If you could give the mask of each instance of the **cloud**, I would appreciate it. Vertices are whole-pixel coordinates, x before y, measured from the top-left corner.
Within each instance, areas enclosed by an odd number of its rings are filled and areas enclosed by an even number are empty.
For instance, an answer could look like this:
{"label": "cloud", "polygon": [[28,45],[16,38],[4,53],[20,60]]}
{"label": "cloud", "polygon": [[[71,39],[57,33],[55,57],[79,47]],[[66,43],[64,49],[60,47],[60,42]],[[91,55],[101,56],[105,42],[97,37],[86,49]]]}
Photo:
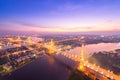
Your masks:
{"label": "cloud", "polygon": [[83,7],[83,6],[75,4],[67,3],[65,4],[64,4],[60,6],[58,6],[58,10],[61,11],[61,10],[64,11],[71,11],[76,10],[82,7]]}
{"label": "cloud", "polygon": [[91,27],[59,27],[58,29],[62,31],[69,32],[77,32],[75,31],[79,32],[83,31],[81,32],[86,31],[92,31],[94,29],[91,25]]}
{"label": "cloud", "polygon": [[80,29],[93,29],[93,27],[85,27],[87,26],[83,27],[85,26],[81,27],[76,27],[62,26],[57,25],[59,26],[55,25],[57,26],[47,26],[36,24],[31,23],[29,22],[15,21],[13,22],[16,24],[21,25],[26,27],[30,27],[43,28],[55,29],[56,28],[66,30],[73,30],[77,29],[75,30]]}
{"label": "cloud", "polygon": [[49,26],[37,24],[34,24],[29,22],[15,21],[16,24],[21,25],[27,27],[31,27],[28,29],[32,28],[30,29],[37,31],[41,30],[46,31],[52,31],[50,32],[54,31],[58,32],[57,31],[63,32],[67,32],[80,31],[90,31],[94,30],[95,27],[93,26],[81,26],[77,27],[73,26],[74,27],[68,26],[62,26],[56,25],[50,26],[49,24]]}
{"label": "cloud", "polygon": [[105,26],[90,26],[92,25],[88,26],[81,26],[83,25],[79,26],[80,25],[74,26],[69,25],[71,26],[68,25],[66,26],[55,25],[51,26],[37,24],[33,23],[35,24],[29,22],[17,21],[11,21],[13,22],[5,23],[0,23],[0,29],[3,30],[19,31],[28,31],[43,32],[78,32],[93,31],[116,31],[120,30],[120,27],[118,26],[111,26],[105,25],[107,26],[103,25]]}
{"label": "cloud", "polygon": [[1,23],[0,21],[0,30],[11,29],[12,26],[8,24],[4,23]]}
{"label": "cloud", "polygon": [[29,27],[35,27],[44,28],[48,28],[48,26],[45,26],[32,23],[28,22],[18,21],[13,21],[14,24],[15,22],[15,24],[24,26]]}

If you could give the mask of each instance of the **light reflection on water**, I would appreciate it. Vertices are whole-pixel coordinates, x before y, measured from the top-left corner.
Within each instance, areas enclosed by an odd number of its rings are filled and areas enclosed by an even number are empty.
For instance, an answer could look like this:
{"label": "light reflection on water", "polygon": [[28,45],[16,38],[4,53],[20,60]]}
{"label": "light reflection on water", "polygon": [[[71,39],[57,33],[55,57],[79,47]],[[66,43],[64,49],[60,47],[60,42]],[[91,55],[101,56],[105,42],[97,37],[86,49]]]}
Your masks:
{"label": "light reflection on water", "polygon": [[52,65],[54,64],[55,60],[52,56],[49,58],[48,57],[49,64]]}
{"label": "light reflection on water", "polygon": [[[90,44],[85,46],[86,57],[90,56],[88,55],[95,53],[93,52],[104,51],[109,51],[117,49],[120,49],[120,43],[100,43],[98,44]],[[72,48],[69,52],[68,50],[67,53],[74,54],[80,56],[81,48],[82,47],[77,47],[73,49]]]}

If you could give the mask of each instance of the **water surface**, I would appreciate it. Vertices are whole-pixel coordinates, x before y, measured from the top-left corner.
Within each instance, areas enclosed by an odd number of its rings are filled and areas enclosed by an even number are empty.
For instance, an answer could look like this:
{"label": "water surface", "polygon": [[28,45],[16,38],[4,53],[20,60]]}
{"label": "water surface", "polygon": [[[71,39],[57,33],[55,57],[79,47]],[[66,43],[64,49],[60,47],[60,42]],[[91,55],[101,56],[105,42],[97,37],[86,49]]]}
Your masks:
{"label": "water surface", "polygon": [[69,70],[59,62],[57,61],[53,58],[46,55],[45,55],[40,58],[34,61],[29,64],[28,64],[21,68],[11,73],[12,74],[8,76],[8,75],[3,77],[2,80],[67,80],[70,74]]}

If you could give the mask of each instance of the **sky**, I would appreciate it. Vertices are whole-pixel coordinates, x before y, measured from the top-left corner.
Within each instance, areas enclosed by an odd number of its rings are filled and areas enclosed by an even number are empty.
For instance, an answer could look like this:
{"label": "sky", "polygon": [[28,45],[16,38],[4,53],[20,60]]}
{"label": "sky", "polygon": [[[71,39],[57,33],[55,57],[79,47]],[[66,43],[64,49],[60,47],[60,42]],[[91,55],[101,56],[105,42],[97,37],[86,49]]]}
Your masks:
{"label": "sky", "polygon": [[0,32],[6,33],[11,32],[54,32],[61,32],[59,33],[66,32],[116,32],[116,33],[120,31],[120,0],[0,0]]}

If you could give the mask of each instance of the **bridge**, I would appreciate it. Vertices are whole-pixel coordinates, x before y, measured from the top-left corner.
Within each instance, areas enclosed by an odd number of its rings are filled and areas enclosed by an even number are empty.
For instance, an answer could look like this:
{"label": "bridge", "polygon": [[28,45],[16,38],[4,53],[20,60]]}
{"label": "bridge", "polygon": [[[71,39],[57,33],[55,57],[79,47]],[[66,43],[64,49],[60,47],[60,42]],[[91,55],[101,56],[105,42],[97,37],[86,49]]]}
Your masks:
{"label": "bridge", "polygon": [[[79,38],[81,39],[82,41],[81,51],[80,55],[81,54],[79,58],[79,56],[67,53],[65,51],[61,51],[61,49],[57,48],[56,44],[55,46],[55,42],[54,43],[52,39],[49,43],[45,43],[44,46],[45,47],[48,49],[48,53],[51,55],[52,55],[57,58],[59,58],[56,56],[61,56],[59,59],[61,60],[69,66],[70,66],[73,68],[81,71],[94,80],[119,80],[120,78],[120,76],[116,75],[112,72],[108,70],[102,68],[94,64],[89,63],[85,58],[85,50],[84,45],[85,47],[84,42],[84,37]],[[15,40],[14,40],[10,38],[9,41],[13,42],[15,41],[20,42],[22,41],[20,37],[19,37]],[[31,37],[28,37],[26,40],[27,43],[32,44],[33,44],[32,39],[31,41]],[[67,40],[62,40],[62,41],[66,41],[71,39],[66,39]],[[71,40],[74,40],[78,39],[78,38],[74,38],[74,39]],[[76,66],[74,67],[72,67],[73,64],[74,65]],[[72,64],[71,66],[70,62],[72,62]],[[60,41],[56,41],[56,42],[60,42]],[[68,61],[68,62],[65,61],[69,60]],[[35,44],[38,45],[40,44]],[[16,54],[18,53],[13,53]]]}
{"label": "bridge", "polygon": [[[77,66],[73,68],[75,68],[80,71],[81,71],[91,78],[91,79],[96,80],[119,80],[120,78],[120,76],[116,75],[112,72],[109,70],[104,69],[99,66],[98,66],[94,64],[89,63],[86,59],[85,61],[85,50],[84,45],[85,47],[84,42],[85,41],[82,41],[81,52],[80,54],[82,55],[79,57],[76,55],[70,54],[60,50],[61,49],[56,48],[58,47],[54,45],[56,44],[52,41],[54,40],[51,40],[50,43],[44,45],[44,47],[45,47],[49,50],[49,54],[52,55],[54,54],[55,58],[58,54],[59,57],[61,55],[75,62],[76,63],[78,64],[74,66]],[[83,40],[84,38],[85,37],[80,38]],[[70,66],[69,63],[68,65]],[[63,62],[65,62],[64,60]]]}

